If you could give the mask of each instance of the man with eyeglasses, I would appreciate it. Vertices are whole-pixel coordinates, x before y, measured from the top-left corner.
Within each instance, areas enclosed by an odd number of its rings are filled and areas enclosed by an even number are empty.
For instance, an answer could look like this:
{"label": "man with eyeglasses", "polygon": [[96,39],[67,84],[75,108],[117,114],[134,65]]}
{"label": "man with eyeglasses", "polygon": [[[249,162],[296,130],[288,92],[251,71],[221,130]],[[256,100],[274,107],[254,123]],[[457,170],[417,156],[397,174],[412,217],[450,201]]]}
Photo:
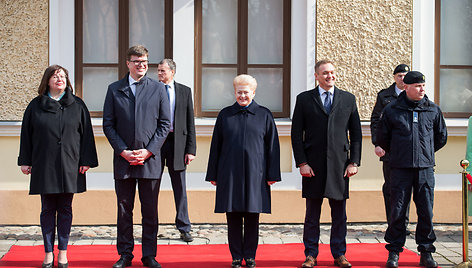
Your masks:
{"label": "man with eyeglasses", "polygon": [[156,268],[162,266],[155,260],[157,248],[158,216],[157,208],[161,174],[161,161],[160,150],[168,134],[170,127],[170,121],[169,102],[164,85],[146,76],[148,68],[148,50],[143,46],[138,45],[128,49],[127,62],[129,73],[122,79],[109,85],[103,109],[103,126],[104,132],[114,151],[114,180],[118,206],[117,227],[117,248],[120,258],[112,267],[119,268],[131,266],[134,245],[133,228],[133,210],[137,184],[141,204],[142,226],[142,262],[144,266]]}

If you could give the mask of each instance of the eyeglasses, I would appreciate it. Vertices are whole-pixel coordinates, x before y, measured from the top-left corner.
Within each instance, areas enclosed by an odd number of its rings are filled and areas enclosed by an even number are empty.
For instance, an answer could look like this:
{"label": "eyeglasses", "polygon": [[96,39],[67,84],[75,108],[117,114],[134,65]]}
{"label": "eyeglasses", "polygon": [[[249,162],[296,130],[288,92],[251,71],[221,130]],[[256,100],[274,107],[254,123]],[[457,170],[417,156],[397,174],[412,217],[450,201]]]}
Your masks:
{"label": "eyeglasses", "polygon": [[133,63],[137,66],[142,65],[140,64],[146,65],[148,64],[148,60],[144,60],[142,61],[138,60],[134,60],[132,61],[128,61]]}

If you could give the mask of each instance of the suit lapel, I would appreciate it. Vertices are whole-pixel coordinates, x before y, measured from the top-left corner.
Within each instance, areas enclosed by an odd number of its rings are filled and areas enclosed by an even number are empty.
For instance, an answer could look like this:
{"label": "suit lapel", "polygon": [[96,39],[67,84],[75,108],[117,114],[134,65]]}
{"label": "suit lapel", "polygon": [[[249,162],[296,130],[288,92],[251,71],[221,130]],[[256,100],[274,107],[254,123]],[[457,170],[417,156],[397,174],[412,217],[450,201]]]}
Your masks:
{"label": "suit lapel", "polygon": [[341,92],[340,91],[336,86],[334,90],[333,100],[333,104],[331,109],[331,113],[333,113],[337,107],[338,107],[341,102],[341,94],[340,96]]}

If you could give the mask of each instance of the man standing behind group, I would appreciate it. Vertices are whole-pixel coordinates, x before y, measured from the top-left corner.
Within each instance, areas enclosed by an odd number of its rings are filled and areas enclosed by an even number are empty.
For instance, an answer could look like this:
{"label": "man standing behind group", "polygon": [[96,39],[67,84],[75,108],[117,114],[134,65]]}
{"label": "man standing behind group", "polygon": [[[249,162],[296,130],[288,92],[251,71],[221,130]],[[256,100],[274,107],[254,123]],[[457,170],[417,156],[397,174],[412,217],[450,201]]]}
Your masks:
{"label": "man standing behind group", "polygon": [[176,72],[176,63],[171,59],[163,59],[158,66],[158,78],[165,85],[170,102],[170,131],[166,140],[161,149],[161,154],[162,172],[166,164],[171,180],[175,203],[176,211],[175,223],[177,228],[181,234],[181,239],[186,242],[191,242],[193,239],[190,233],[191,229],[191,225],[188,214],[188,208],[186,188],[186,166],[195,158],[196,152],[196,138],[194,120],[194,112],[191,92],[190,88],[174,81],[174,77]]}
{"label": "man standing behind group", "polygon": [[398,97],[396,101],[388,105],[382,113],[377,132],[377,140],[379,145],[390,153],[391,179],[391,195],[390,199],[391,209],[390,218],[385,236],[386,244],[389,255],[386,266],[390,268],[398,267],[399,253],[403,251],[406,238],[405,219],[405,212],[410,200],[413,188],[413,197],[416,207],[418,219],[415,237],[421,255],[419,265],[430,268],[439,266],[430,253],[436,252],[433,244],[436,239],[433,228],[433,207],[435,178],[434,180],[435,152],[444,146],[447,140],[447,131],[444,119],[440,108],[425,96],[425,77],[421,72],[413,71],[407,73],[403,80],[406,85],[405,90]]}
{"label": "man standing behind group", "polygon": [[342,267],[350,267],[351,265],[345,257],[346,247],[347,218],[346,213],[346,200],[349,196],[349,178],[357,173],[360,164],[361,152],[362,134],[359,115],[354,95],[335,87],[336,74],[334,64],[326,59],[315,63],[315,77],[319,84],[316,88],[302,93],[298,95],[293,115],[291,132],[292,144],[296,164],[300,169],[300,173],[303,177],[302,182],[302,194],[306,201],[306,212],[303,236],[306,260],[301,267],[312,267],[317,265],[317,260],[320,231],[320,215],[323,198],[328,198],[331,209],[332,220],[330,246],[335,265]]}
{"label": "man standing behind group", "polygon": [[129,72],[124,78],[109,85],[103,109],[103,126],[104,132],[114,151],[114,180],[118,206],[117,227],[117,248],[120,259],[112,266],[118,268],[131,266],[134,246],[133,227],[133,210],[137,183],[141,205],[142,223],[142,262],[145,267],[161,267],[159,263],[155,260],[157,248],[158,217],[157,208],[159,188],[161,180],[161,163],[160,150],[169,132],[170,124],[169,102],[164,85],[147,77],[146,73],[148,69],[148,50],[143,46],[138,45],[128,49],[127,58],[127,65]]}
{"label": "man standing behind group", "polygon": [[[371,125],[370,123],[372,143],[375,147],[375,153],[383,163],[383,169],[384,183],[382,187],[387,221],[388,223],[390,216],[390,206],[389,202],[390,198],[390,174],[389,155],[383,148],[379,146],[376,138],[376,134],[381,114],[384,108],[391,102],[397,99],[398,95],[404,90],[405,86],[403,79],[404,77],[410,69],[408,65],[404,64],[400,64],[394,69],[393,76],[395,82],[389,87],[380,91],[377,96],[377,98],[371,117]],[[409,217],[409,206],[407,205],[405,226],[408,227]]]}

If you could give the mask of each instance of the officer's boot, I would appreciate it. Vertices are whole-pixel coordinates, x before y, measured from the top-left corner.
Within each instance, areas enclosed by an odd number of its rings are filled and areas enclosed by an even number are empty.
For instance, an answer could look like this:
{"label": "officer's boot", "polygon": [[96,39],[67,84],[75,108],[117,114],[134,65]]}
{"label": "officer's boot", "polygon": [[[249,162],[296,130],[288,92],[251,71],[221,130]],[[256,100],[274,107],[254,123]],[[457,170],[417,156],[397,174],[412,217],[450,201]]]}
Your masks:
{"label": "officer's boot", "polygon": [[389,251],[389,254],[388,259],[386,263],[386,267],[389,268],[396,268],[398,267],[399,253],[394,251]]}
{"label": "officer's boot", "polygon": [[421,252],[420,262],[419,264],[420,266],[424,266],[428,268],[434,268],[438,267],[438,263],[434,260],[430,252]]}

